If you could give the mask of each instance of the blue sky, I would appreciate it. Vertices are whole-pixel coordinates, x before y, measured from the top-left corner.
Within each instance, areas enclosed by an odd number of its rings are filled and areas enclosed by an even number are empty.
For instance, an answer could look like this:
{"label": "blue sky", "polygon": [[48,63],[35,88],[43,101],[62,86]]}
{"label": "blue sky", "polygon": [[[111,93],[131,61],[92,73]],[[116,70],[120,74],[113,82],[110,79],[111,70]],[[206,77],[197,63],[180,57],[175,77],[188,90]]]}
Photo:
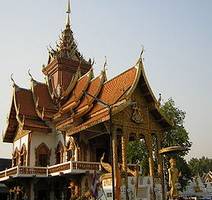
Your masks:
{"label": "blue sky", "polygon": [[[212,100],[212,61],[211,57],[212,49],[212,1],[208,0],[178,0],[174,1],[166,0],[157,1],[141,0],[109,0],[105,1],[95,0],[88,0],[80,1],[72,0],[72,28],[80,50],[86,58],[95,58],[96,62],[95,71],[96,75],[102,69],[105,55],[108,60],[108,76],[112,77],[134,65],[139,55],[143,44],[145,48],[144,59],[147,76],[156,98],[160,92],[164,101],[172,97],[178,107],[186,112],[185,128],[190,132],[190,139],[194,143],[188,158],[206,156],[212,158],[211,142],[212,138],[212,108],[211,104]],[[65,17],[66,0],[24,0],[18,1],[1,1],[0,14],[0,22],[1,26],[0,37],[0,63],[1,67],[0,82],[0,131],[4,131],[6,117],[10,107],[12,91],[10,76],[13,72],[17,84],[23,87],[31,87],[27,72],[29,68],[36,79],[43,81],[43,76],[41,72],[42,65],[47,63],[48,56],[46,47],[50,44],[54,46],[65,23]],[[0,142],[0,157],[9,157],[11,153],[11,147]]]}

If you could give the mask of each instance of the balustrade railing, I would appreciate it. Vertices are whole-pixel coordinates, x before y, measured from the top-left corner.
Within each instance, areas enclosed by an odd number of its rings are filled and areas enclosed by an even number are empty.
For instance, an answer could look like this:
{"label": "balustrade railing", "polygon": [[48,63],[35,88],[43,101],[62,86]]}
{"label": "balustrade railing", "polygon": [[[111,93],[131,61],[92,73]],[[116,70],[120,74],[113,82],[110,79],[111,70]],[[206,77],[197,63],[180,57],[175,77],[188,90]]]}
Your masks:
{"label": "balustrade railing", "polygon": [[76,170],[100,170],[100,163],[96,162],[89,162],[77,161],[73,161],[72,164],[72,168]]}
{"label": "balustrade railing", "polygon": [[46,175],[47,173],[47,168],[45,167],[33,167],[19,166],[19,174],[22,175]]}
{"label": "balustrade railing", "polygon": [[[11,176],[41,176],[46,177],[50,175],[50,176],[54,176],[59,174],[60,173],[72,173],[70,172],[78,173],[82,173],[88,171],[98,171],[101,169],[100,164],[99,162],[93,162],[75,161],[69,161],[67,162],[51,166],[43,167],[35,167],[21,166],[17,166],[0,172],[0,181],[3,179],[8,178]],[[128,166],[131,170],[135,170],[136,166],[137,165],[132,164],[129,164]]]}
{"label": "balustrade railing", "polygon": [[1,180],[2,179],[9,178],[9,176],[42,176],[46,177],[50,175],[52,175],[53,176],[58,174],[59,173],[63,173],[67,171],[67,173],[75,172],[76,173],[80,173],[91,170],[100,170],[100,163],[96,162],[92,162],[74,161],[69,161],[67,162],[51,166],[43,167],[35,167],[21,166],[17,166],[0,172],[0,182]]}

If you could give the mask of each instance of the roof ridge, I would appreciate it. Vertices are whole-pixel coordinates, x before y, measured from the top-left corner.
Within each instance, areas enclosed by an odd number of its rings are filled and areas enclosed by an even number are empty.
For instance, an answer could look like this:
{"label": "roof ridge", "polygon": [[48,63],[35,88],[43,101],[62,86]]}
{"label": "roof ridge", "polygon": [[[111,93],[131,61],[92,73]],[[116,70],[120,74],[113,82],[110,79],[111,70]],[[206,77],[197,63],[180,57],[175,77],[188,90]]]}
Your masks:
{"label": "roof ridge", "polygon": [[86,76],[89,76],[90,74],[91,72],[92,74],[93,68],[91,68],[88,72],[82,75],[77,81],[79,81]]}
{"label": "roof ridge", "polygon": [[37,83],[46,85],[46,83],[45,82],[41,82],[36,80],[34,78],[30,80],[32,81],[30,82],[36,82]]}
{"label": "roof ridge", "polygon": [[105,84],[117,78],[118,77],[119,77],[131,70],[137,66],[135,64],[134,66],[126,70],[119,74],[108,80],[103,84]]}
{"label": "roof ridge", "polygon": [[16,84],[13,86],[13,87],[15,91],[18,90],[16,91],[21,90],[31,91],[31,89],[29,88],[25,88],[21,87]]}

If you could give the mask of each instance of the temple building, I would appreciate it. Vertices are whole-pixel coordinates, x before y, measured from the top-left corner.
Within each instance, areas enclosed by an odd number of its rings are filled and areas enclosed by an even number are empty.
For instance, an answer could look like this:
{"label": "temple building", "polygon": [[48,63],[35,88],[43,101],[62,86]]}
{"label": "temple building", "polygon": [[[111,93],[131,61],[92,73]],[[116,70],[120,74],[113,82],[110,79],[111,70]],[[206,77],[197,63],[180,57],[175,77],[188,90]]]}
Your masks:
{"label": "temple building", "polygon": [[[145,142],[149,158],[149,176],[163,184],[163,165],[161,156],[158,152],[161,148],[163,134],[171,125],[160,112],[159,104],[152,91],[145,75],[142,53],[134,65],[126,71],[107,81],[105,69],[95,78],[93,71],[93,61],[85,59],[79,51],[72,32],[70,22],[70,2],[67,13],[67,21],[64,29],[55,48],[50,48],[48,61],[42,70],[46,80],[42,82],[35,80],[29,72],[31,79],[31,86],[27,88],[21,88],[14,81],[13,86],[13,93],[7,126],[2,140],[13,145],[12,156],[12,167],[0,172],[0,183],[6,184],[10,190],[10,199],[27,198],[34,200],[70,199],[75,196],[80,196],[91,190],[94,175],[108,171],[114,178],[110,179],[116,187],[115,193],[118,199],[118,175],[121,171],[127,191],[129,170],[135,171],[135,165],[127,163],[126,154],[126,148],[129,141],[140,139]],[[157,162],[157,171],[153,169]]]}

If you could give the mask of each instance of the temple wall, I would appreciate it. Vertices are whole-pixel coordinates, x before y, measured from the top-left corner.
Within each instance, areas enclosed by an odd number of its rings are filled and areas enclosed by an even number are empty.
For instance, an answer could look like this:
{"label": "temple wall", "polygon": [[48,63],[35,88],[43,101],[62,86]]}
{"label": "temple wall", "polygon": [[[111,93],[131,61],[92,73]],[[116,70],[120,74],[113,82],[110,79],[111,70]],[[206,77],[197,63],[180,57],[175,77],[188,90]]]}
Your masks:
{"label": "temple wall", "polygon": [[28,135],[26,135],[24,136],[19,139],[15,141],[14,140],[13,147],[13,152],[14,152],[16,148],[16,146],[19,151],[20,151],[22,147],[23,144],[25,144],[27,149],[28,149]]}
{"label": "temple wall", "polygon": [[50,157],[50,165],[54,165],[55,163],[55,154],[56,142],[56,138],[54,133],[47,133],[49,134],[37,132],[33,132],[32,135],[31,139],[30,152],[30,166],[35,166],[36,157],[35,153],[35,149],[41,144],[43,143],[47,145],[51,152]]}

